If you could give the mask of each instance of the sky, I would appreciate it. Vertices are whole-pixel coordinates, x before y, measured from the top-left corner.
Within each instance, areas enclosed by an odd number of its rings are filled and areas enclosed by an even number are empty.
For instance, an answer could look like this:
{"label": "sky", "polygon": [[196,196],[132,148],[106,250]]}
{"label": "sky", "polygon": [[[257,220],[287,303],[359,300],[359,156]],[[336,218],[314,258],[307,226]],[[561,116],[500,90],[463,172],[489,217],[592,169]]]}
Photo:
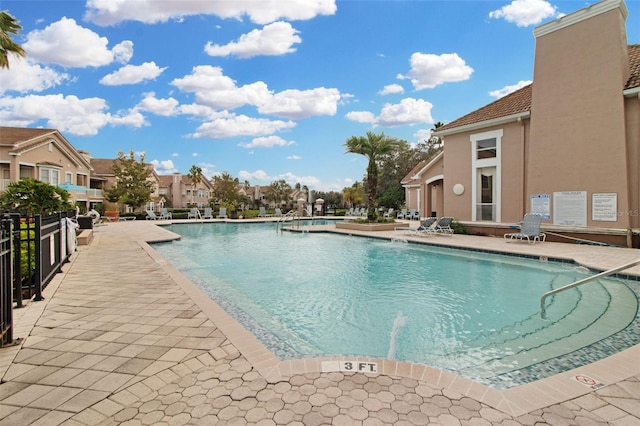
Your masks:
{"label": "sky", "polygon": [[[429,138],[434,122],[447,123],[532,82],[535,27],[588,6],[596,1],[494,0],[207,0],[3,0],[0,8],[16,17],[23,28],[14,39],[26,49],[26,60],[10,56],[10,70],[0,70],[0,124],[4,126],[56,128],[78,149],[86,150],[95,158],[116,158],[119,151],[141,153],[160,175],[187,173],[194,164],[209,178],[224,172],[253,185],[265,185],[280,179],[318,191],[341,191],[364,177],[367,158],[345,152],[344,142],[352,136],[365,136],[367,131],[381,132],[414,144]],[[640,43],[640,0],[628,0],[627,36],[629,43]]]}

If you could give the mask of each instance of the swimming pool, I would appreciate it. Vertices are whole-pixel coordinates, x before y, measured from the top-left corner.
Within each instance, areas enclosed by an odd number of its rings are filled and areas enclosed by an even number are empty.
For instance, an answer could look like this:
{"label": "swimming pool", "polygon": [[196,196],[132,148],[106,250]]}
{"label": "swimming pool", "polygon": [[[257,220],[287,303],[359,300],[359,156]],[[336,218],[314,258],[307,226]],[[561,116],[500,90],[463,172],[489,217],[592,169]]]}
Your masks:
{"label": "swimming pool", "polygon": [[445,249],[366,238],[320,233],[275,233],[273,223],[255,224],[173,224],[170,229],[183,237],[180,241],[153,245],[169,261],[254,334],[281,359],[331,355],[359,355],[404,360],[452,371],[481,382],[504,388],[534,380],[591,362],[636,344],[640,335],[638,317],[638,283],[616,279],[601,280],[563,293],[548,301],[548,322],[540,319],[539,300],[542,293],[585,277],[589,272],[571,265],[461,250]]}

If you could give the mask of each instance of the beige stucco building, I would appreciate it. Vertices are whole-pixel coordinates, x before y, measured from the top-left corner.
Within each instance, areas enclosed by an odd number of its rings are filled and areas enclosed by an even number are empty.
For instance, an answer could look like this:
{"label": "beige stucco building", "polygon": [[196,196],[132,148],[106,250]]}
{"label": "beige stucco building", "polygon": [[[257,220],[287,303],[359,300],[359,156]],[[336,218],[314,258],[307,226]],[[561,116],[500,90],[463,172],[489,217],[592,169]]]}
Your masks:
{"label": "beige stucco building", "polygon": [[540,213],[545,218],[543,225],[551,239],[569,241],[573,238],[637,246],[640,223],[640,44],[628,45],[625,23],[628,12],[623,0],[605,0],[534,29],[535,49],[533,83],[439,128],[435,134],[444,140],[443,152],[430,161],[417,165],[403,181],[408,208],[418,208],[424,215],[453,216],[475,233],[501,235],[528,212]]}

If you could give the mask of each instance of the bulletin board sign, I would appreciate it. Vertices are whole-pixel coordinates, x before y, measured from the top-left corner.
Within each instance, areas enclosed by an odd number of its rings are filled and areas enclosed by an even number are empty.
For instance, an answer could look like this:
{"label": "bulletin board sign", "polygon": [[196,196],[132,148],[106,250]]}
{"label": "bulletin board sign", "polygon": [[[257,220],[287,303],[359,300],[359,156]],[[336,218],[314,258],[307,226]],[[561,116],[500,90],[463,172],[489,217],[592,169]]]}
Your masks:
{"label": "bulletin board sign", "polygon": [[617,193],[592,193],[592,221],[617,222]]}
{"label": "bulletin board sign", "polygon": [[550,208],[550,204],[551,196],[548,194],[534,194],[530,196],[530,213],[539,215],[545,220],[549,220],[551,211]]}
{"label": "bulletin board sign", "polygon": [[587,191],[563,191],[563,192],[553,192],[553,225],[578,226],[587,226]]}

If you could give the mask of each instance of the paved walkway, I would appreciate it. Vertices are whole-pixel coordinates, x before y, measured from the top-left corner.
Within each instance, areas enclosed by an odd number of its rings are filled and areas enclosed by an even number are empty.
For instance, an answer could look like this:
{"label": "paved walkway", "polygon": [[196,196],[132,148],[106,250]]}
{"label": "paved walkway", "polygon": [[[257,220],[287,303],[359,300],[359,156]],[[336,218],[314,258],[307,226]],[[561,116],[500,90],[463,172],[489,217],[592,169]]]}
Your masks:
{"label": "paved walkway", "polygon": [[[365,425],[546,425],[640,425],[640,345],[591,365],[536,382],[501,391],[432,368],[393,361],[362,359],[356,361],[377,364],[377,374],[345,372],[342,358],[279,361],[254,338],[144,242],[176,238],[174,234],[148,221],[112,223],[95,229],[95,238],[90,246],[82,246],[44,292],[45,300],[15,311],[18,345],[0,350],[0,425],[184,425],[242,424]],[[545,243],[541,245],[507,244],[498,238],[457,236],[430,239],[434,243],[508,250],[543,256],[573,257],[588,266],[604,268],[637,259],[637,250]],[[577,373],[589,375],[605,385],[595,391],[573,379]],[[640,275],[640,267],[630,271]],[[393,233],[379,234],[393,238]]]}

